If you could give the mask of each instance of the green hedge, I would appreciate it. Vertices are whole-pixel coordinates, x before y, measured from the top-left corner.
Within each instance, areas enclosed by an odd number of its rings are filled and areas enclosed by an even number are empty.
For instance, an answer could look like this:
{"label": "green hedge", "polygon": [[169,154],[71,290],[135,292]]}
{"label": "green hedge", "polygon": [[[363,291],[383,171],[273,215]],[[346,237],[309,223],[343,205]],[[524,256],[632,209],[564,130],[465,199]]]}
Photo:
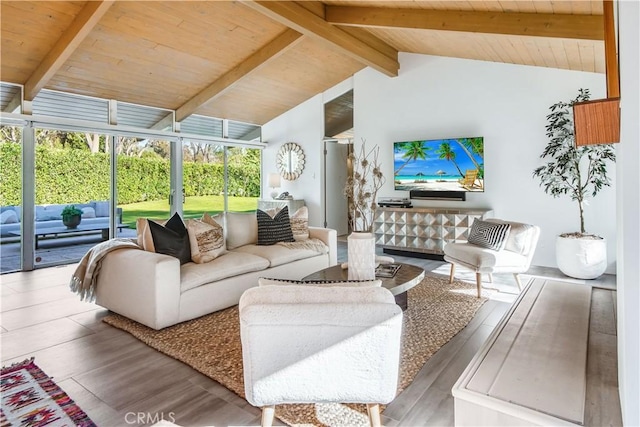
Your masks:
{"label": "green hedge", "polygon": [[[105,153],[93,153],[83,150],[58,149],[41,146],[36,146],[36,204],[59,204],[71,202],[84,203],[94,200],[109,200],[109,155]],[[117,180],[119,205],[151,200],[167,199],[169,194],[170,178],[169,160],[134,157],[119,155],[117,159],[118,178]],[[0,177],[0,205],[21,205],[21,144],[3,143],[0,146],[0,166],[2,170]],[[224,166],[219,164],[184,162],[183,185],[187,196],[219,195],[223,192]],[[235,196],[260,197],[260,165],[252,164],[245,164],[240,167],[229,165],[228,170],[228,195]]]}

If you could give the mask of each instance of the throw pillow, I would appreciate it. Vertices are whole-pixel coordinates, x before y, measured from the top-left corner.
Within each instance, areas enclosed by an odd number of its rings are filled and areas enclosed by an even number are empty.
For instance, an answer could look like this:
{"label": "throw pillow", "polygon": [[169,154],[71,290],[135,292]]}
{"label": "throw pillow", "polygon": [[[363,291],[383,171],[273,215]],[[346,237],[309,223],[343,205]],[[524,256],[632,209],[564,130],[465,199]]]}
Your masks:
{"label": "throw pillow", "polygon": [[281,242],[294,242],[290,221],[288,213],[288,208],[284,207],[281,211],[276,214],[273,218],[267,213],[259,209],[257,211],[258,237],[258,245],[272,245]]}
{"label": "throw pillow", "polygon": [[510,229],[510,225],[505,223],[493,223],[476,219],[475,218],[469,233],[468,242],[479,246],[498,251],[503,249]]}
{"label": "throw pillow", "polygon": [[81,219],[82,218],[96,218],[96,214],[94,208],[90,207],[85,207],[81,209],[82,211]]}
{"label": "throw pillow", "polygon": [[[136,221],[137,243],[139,247],[146,251],[152,252],[156,252],[154,246],[152,236],[148,224],[149,220],[145,218],[137,218]],[[152,220],[161,225],[165,225],[168,220]]]}
{"label": "throw pillow", "polygon": [[227,212],[226,215],[226,223],[225,227],[226,231],[226,245],[229,250],[249,244],[253,244],[257,243],[258,237],[258,227],[255,213],[251,212],[251,213]]}
{"label": "throw pillow", "polygon": [[148,221],[148,225],[152,236],[155,252],[173,256],[180,260],[180,264],[184,264],[191,261],[191,255],[189,237],[188,232],[180,216],[176,212],[163,226],[153,221]]}
{"label": "throw pillow", "polygon": [[187,221],[187,228],[190,242],[191,258],[194,263],[205,263],[211,261],[226,251],[224,242],[223,227],[218,224],[215,220],[205,213],[205,216],[208,216],[208,221],[201,219],[192,219]]}
{"label": "throw pillow", "polygon": [[362,281],[358,280],[314,280],[310,281],[292,280],[260,277],[258,281],[258,286],[281,285],[316,286],[317,287],[380,287],[382,283],[381,280],[366,280]]}
{"label": "throw pillow", "polygon": [[292,216],[291,214],[290,220],[293,237],[296,241],[305,240],[309,238],[308,217],[308,209],[305,205],[296,211]]}
{"label": "throw pillow", "polygon": [[17,223],[19,222],[18,217],[15,211],[13,210],[4,210],[0,215],[0,224],[6,224]]}

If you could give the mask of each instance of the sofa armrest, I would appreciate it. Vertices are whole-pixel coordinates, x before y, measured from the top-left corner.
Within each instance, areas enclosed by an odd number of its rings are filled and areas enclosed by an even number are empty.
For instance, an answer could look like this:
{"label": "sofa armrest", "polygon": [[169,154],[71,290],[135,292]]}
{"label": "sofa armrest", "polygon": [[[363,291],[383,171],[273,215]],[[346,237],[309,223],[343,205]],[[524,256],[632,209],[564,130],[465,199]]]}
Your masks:
{"label": "sofa armrest", "polygon": [[166,255],[135,249],[126,248],[113,251],[107,254],[103,260],[98,277],[96,292],[96,303],[108,309],[152,328],[159,329],[177,323],[179,318],[180,288],[180,264],[177,258]]}
{"label": "sofa armrest", "polygon": [[337,265],[337,231],[333,229],[309,226],[309,238],[316,238],[324,242],[329,248],[329,266]]}

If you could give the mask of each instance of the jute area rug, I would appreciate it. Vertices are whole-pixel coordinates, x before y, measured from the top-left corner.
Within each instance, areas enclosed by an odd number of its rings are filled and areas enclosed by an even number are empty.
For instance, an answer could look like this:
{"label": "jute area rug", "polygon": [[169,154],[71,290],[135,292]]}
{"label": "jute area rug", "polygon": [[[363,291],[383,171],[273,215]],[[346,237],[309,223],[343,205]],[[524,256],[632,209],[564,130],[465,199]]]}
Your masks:
{"label": "jute area rug", "polygon": [[[112,326],[125,330],[148,345],[186,364],[223,385],[244,398],[242,354],[240,338],[238,308],[235,306],[224,310],[157,331],[116,314],[105,317],[104,321]],[[404,313],[403,336],[398,394],[410,384],[420,369],[429,358],[469,323],[486,298],[476,298],[476,285],[458,281],[450,285],[446,279],[429,276],[408,292],[408,308]],[[368,425],[365,405],[351,404],[297,404],[293,405],[277,405],[276,416],[289,425],[343,426]]]}

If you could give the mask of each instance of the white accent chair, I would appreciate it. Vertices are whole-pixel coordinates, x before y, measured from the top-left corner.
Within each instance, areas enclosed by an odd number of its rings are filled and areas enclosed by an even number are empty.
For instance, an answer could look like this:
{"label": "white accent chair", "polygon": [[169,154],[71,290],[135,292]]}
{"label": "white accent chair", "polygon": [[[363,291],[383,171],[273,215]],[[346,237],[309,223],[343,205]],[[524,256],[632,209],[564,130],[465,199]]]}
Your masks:
{"label": "white accent chair", "polygon": [[246,399],[253,405],[262,408],[262,426],[272,426],[276,404],[333,402],[346,403],[366,403],[371,425],[380,425],[379,404],[388,403],[394,399],[397,391],[402,323],[402,311],[389,291],[381,287],[321,287],[302,285],[269,285],[249,289],[243,293],[239,304]]}
{"label": "white accent chair", "polygon": [[461,265],[476,272],[477,296],[481,298],[482,274],[488,274],[491,282],[493,273],[512,273],[520,290],[523,288],[518,273],[525,273],[529,268],[533,257],[540,233],[540,227],[533,225],[497,219],[487,219],[486,222],[507,223],[511,225],[503,250],[497,251],[466,242],[462,243],[447,243],[444,248],[444,260],[451,263],[450,278],[450,283],[454,281],[455,268],[456,264]]}

